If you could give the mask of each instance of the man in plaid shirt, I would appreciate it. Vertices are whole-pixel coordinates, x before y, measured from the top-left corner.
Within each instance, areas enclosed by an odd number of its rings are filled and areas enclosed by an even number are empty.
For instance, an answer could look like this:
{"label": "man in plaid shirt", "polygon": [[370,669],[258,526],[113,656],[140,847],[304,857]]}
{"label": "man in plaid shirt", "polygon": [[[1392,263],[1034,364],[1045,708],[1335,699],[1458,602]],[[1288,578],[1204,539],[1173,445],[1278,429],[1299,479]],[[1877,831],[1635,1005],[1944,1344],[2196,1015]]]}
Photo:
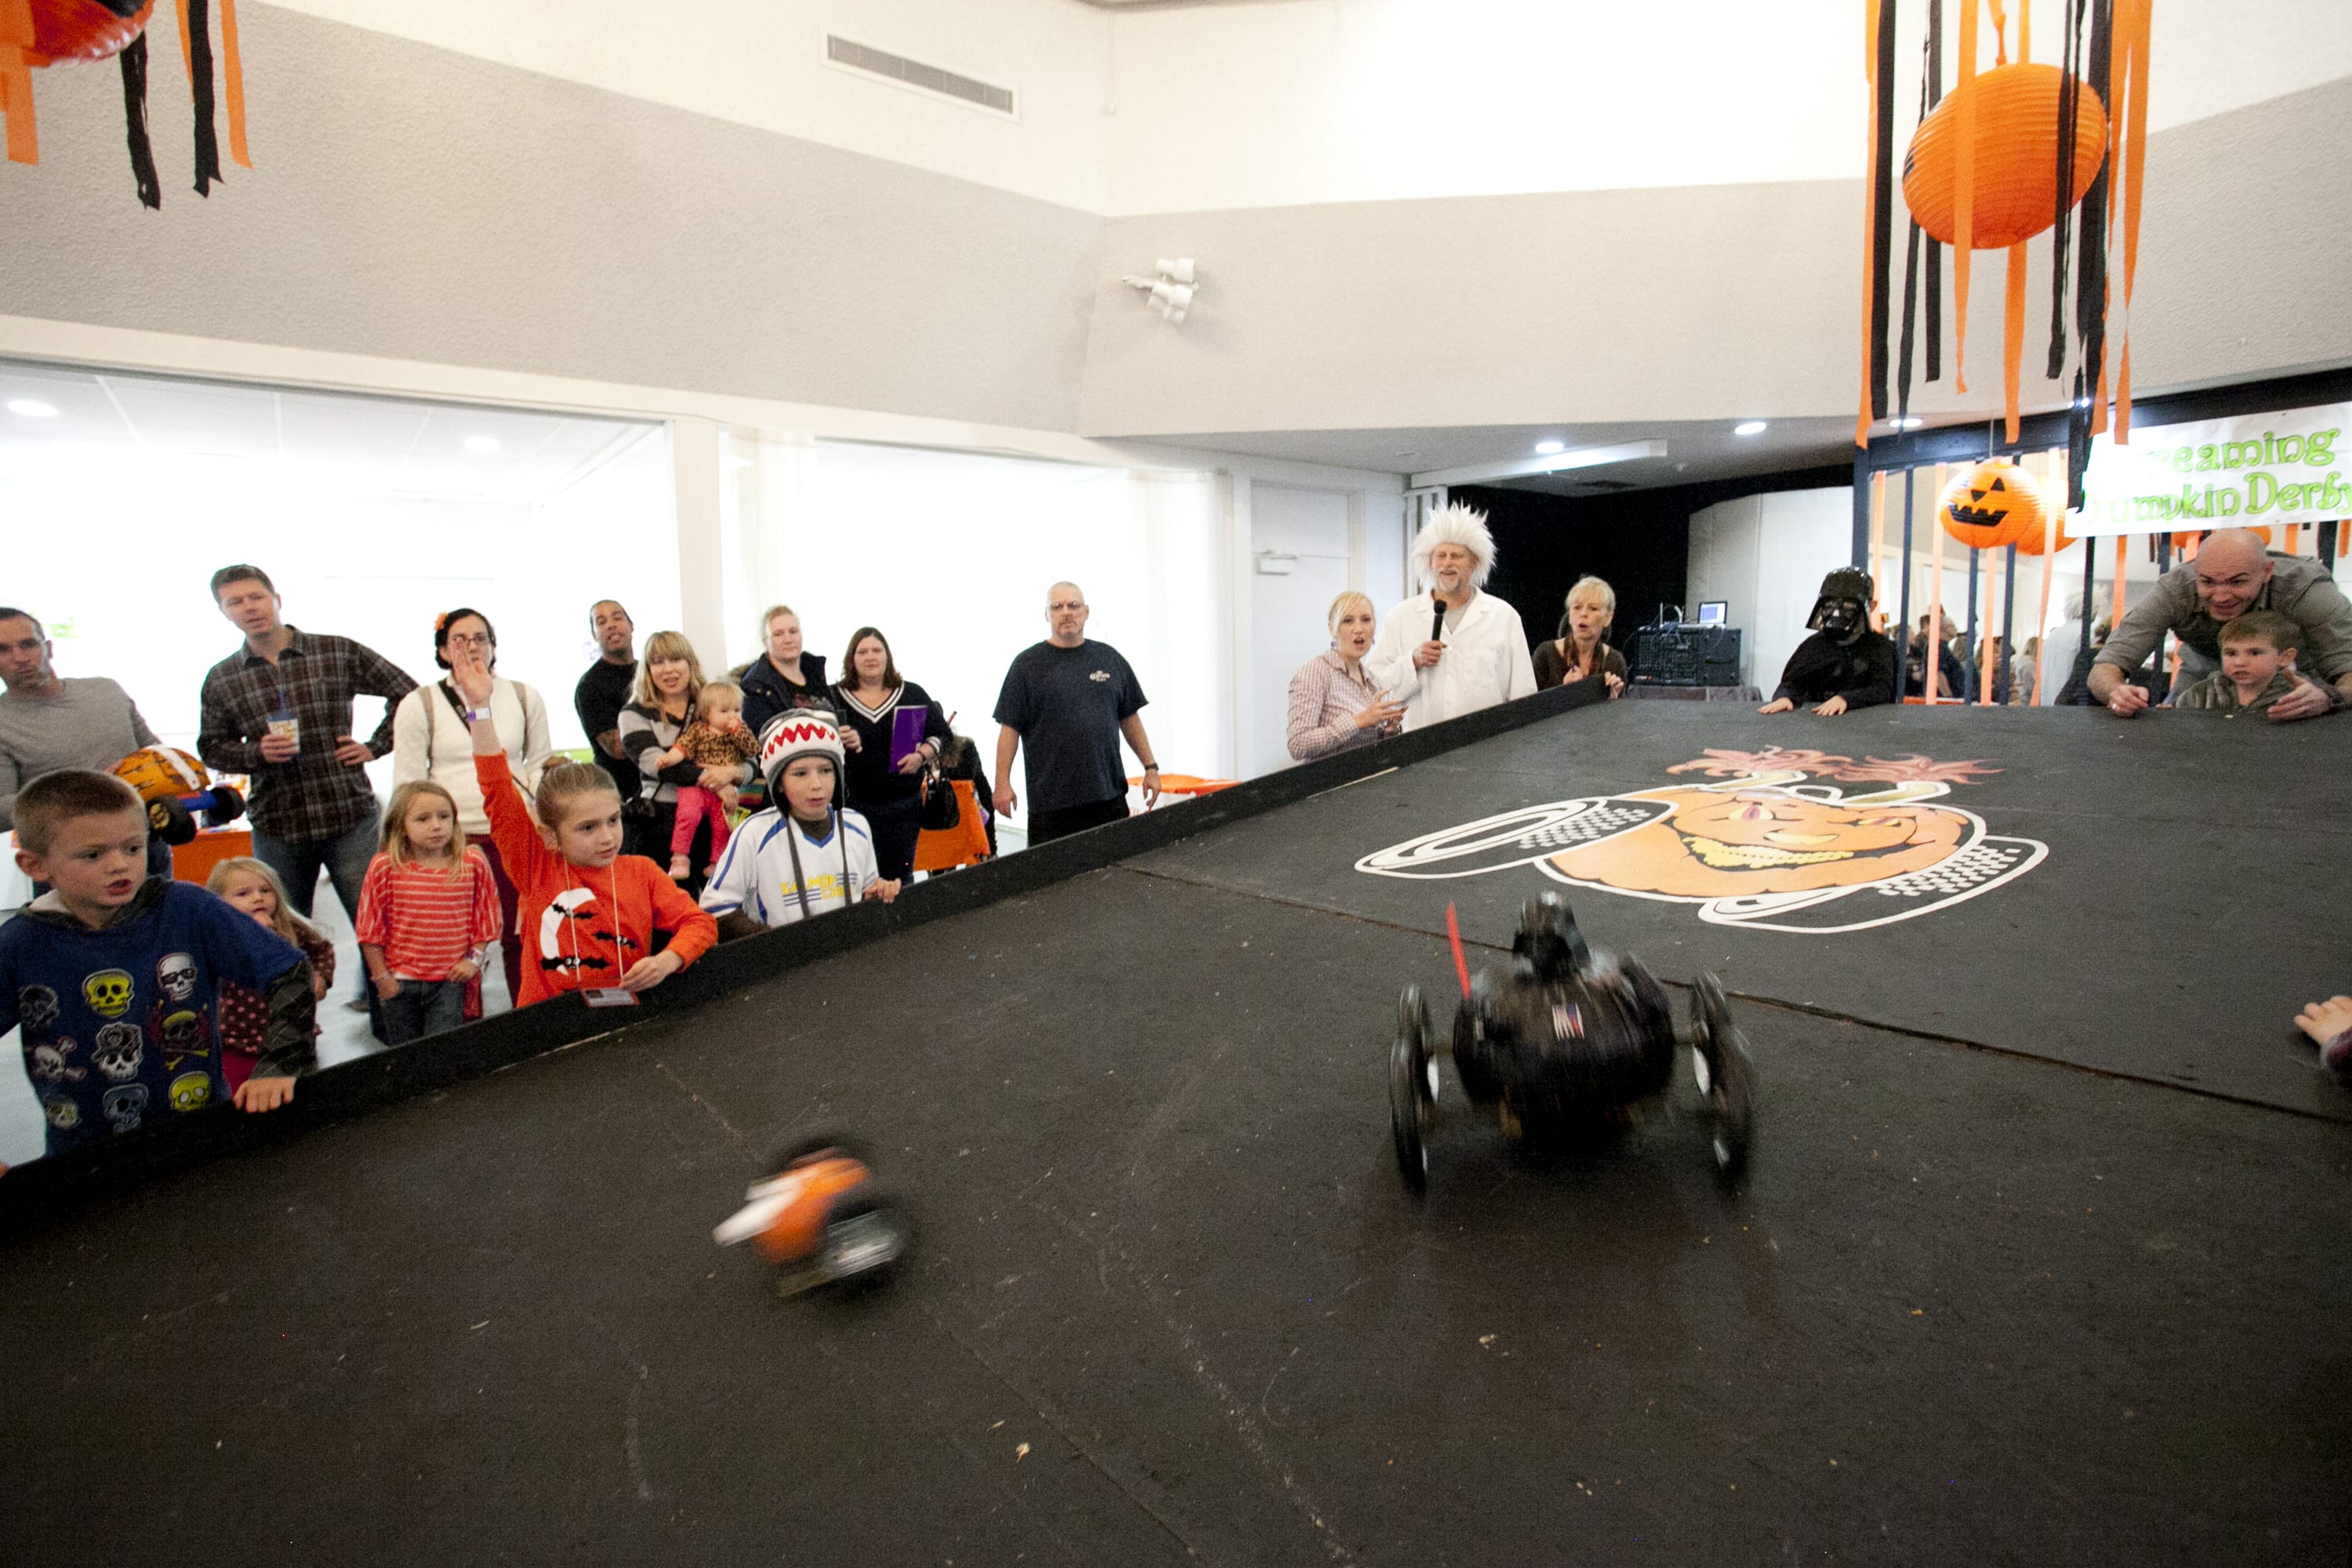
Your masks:
{"label": "man in plaid shirt", "polygon": [[[302,633],[279,619],[281,602],[267,574],[256,566],[240,564],[222,568],[211,580],[217,606],[246,637],[244,648],[213,667],[203,682],[198,753],[212,769],[249,775],[253,853],[278,874],[295,912],[310,917],[320,870],[325,868],[346,911],[356,921],[363,876],[378,845],[378,804],[363,767],[393,748],[393,710],[416,683],[379,654],[346,637]],[[352,700],[360,695],[383,698],[385,716],[369,740],[352,736]]]}

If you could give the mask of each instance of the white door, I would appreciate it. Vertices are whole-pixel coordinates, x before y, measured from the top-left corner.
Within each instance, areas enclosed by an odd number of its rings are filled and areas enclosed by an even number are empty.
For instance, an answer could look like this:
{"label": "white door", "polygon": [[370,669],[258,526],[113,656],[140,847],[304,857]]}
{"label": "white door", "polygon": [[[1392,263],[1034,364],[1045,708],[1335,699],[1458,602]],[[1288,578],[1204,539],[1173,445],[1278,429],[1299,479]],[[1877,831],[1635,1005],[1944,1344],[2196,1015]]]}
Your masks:
{"label": "white door", "polygon": [[1350,584],[1353,574],[1349,496],[1345,492],[1307,489],[1258,482],[1251,486],[1252,731],[1244,762],[1244,776],[1255,776],[1290,764],[1286,738],[1288,679],[1301,664],[1329,647],[1326,616],[1332,600]]}

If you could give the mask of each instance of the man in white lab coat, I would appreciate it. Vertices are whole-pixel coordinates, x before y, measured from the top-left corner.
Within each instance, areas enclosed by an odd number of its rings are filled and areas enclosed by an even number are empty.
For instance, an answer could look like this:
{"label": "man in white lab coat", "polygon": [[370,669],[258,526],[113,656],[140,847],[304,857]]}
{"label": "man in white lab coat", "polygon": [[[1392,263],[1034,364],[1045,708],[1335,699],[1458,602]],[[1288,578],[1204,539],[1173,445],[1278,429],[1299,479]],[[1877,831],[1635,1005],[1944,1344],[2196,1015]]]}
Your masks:
{"label": "man in white lab coat", "polygon": [[1363,663],[1373,682],[1406,703],[1405,729],[1414,730],[1537,691],[1528,639],[1516,609],[1482,591],[1496,552],[1484,514],[1455,503],[1438,510],[1413,539],[1412,563],[1416,579],[1426,591],[1391,609]]}

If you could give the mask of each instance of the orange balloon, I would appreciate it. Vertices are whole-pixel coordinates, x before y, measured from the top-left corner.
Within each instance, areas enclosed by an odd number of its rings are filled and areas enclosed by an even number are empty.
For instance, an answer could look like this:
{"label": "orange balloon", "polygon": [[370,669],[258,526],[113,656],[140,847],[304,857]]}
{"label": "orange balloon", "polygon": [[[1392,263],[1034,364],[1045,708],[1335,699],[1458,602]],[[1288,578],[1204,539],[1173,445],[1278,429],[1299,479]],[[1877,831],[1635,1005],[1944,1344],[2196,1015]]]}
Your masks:
{"label": "orange balloon", "polygon": [[1947,533],[1971,549],[1994,549],[2021,542],[2029,534],[2040,547],[2046,512],[2039,485],[2029,471],[2002,458],[1988,458],[1962,471],[1947,485],[1937,500],[1937,515]]}
{"label": "orange balloon", "polygon": [[[1973,249],[2004,249],[2053,226],[2062,70],[2052,65],[2022,63],[1995,68],[1975,77],[1974,178],[1970,243]],[[1941,243],[1956,243],[1955,153],[1958,139],[1956,93],[1947,96],[1919,126],[1906,154],[1902,182],[1906,203],[1925,231]],[[2096,94],[2084,83],[2077,92],[2070,205],[2081,200],[2105,160],[2108,136],[2107,118]]]}

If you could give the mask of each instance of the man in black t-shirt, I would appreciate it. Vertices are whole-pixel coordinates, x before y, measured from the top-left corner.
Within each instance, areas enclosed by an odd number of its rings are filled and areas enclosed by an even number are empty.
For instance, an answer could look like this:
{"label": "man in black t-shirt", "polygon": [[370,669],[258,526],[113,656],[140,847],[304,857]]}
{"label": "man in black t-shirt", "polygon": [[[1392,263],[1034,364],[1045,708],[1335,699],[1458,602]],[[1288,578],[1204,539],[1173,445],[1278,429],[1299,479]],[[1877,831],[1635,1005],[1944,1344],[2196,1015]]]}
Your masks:
{"label": "man in black t-shirt", "polygon": [[1122,734],[1143,765],[1147,808],[1160,797],[1160,771],[1139,714],[1147,700],[1129,663],[1110,645],[1085,639],[1084,629],[1090,611],[1078,586],[1064,581],[1050,588],[1046,610],[1050,637],[1018,654],[1006,674],[994,711],[1000,730],[992,793],[998,810],[1008,815],[1019,807],[1010,773],[1019,746],[1027,743],[1028,842],[1033,846],[1127,816],[1126,781],[1118,747]]}
{"label": "man in black t-shirt", "polygon": [[637,667],[633,648],[634,625],[626,611],[617,601],[603,600],[592,606],[592,629],[600,649],[599,660],[581,677],[574,693],[575,710],[599,765],[612,776],[624,802],[635,802],[642,794],[641,774],[632,760],[620,749],[617,733],[619,710],[630,700]]}

